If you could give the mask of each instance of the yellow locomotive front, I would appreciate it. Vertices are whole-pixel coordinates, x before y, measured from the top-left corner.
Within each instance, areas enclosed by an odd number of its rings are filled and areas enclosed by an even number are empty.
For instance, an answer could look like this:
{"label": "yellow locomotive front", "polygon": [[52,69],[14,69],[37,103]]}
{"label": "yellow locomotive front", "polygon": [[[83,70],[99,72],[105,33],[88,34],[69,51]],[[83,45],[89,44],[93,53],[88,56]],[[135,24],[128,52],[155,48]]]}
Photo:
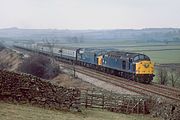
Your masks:
{"label": "yellow locomotive front", "polygon": [[142,60],[144,61],[137,62],[136,65],[136,74],[142,74],[140,75],[149,74],[153,74],[154,72],[154,62],[150,61]]}
{"label": "yellow locomotive front", "polygon": [[135,65],[135,70],[134,68],[135,72],[134,70],[135,76],[135,81],[146,83],[150,83],[153,79],[154,75],[154,62],[152,62],[148,56],[141,54],[138,55],[134,57]]}

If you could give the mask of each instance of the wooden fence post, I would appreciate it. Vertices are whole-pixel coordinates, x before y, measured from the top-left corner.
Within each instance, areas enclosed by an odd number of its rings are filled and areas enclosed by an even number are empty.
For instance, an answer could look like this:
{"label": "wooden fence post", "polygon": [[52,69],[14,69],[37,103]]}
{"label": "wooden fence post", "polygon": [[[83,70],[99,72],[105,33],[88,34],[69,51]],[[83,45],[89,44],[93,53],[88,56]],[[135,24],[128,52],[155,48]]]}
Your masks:
{"label": "wooden fence post", "polygon": [[139,107],[140,104],[140,101],[138,101],[137,108],[137,114],[139,114],[140,105]]}
{"label": "wooden fence post", "polygon": [[143,114],[146,114],[146,105],[144,99],[143,102]]}
{"label": "wooden fence post", "polygon": [[129,109],[130,100],[128,98],[127,108],[126,109],[126,113],[129,113],[130,112]]}

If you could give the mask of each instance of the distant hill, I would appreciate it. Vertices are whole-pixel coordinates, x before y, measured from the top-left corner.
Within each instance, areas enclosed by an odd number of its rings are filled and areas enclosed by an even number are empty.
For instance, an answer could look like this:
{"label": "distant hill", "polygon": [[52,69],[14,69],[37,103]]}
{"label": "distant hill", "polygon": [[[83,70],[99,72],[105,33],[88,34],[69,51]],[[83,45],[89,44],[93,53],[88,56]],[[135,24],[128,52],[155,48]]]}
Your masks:
{"label": "distant hill", "polygon": [[7,28],[5,29],[0,29],[0,40],[4,40],[8,39],[15,40],[35,40],[37,41],[45,39],[55,39],[61,41],[76,42],[95,41],[100,40],[104,41],[111,40],[118,41],[122,41],[126,40],[126,41],[130,40],[150,42],[155,41],[153,42],[164,41],[180,41],[180,28],[156,28],[136,29],[124,29],[104,30],[68,30],[48,29],[25,29],[11,28]]}

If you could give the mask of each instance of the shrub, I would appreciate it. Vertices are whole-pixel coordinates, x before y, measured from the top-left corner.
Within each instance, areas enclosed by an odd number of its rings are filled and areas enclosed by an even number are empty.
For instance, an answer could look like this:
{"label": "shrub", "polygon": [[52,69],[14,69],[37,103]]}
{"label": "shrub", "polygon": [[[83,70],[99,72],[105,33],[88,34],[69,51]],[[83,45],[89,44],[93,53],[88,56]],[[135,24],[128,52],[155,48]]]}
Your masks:
{"label": "shrub", "polygon": [[45,56],[41,55],[33,55],[29,57],[24,59],[23,63],[19,66],[19,71],[26,73],[31,74],[38,77],[45,79],[51,79],[58,75],[59,73],[59,65],[53,62],[52,59],[49,58]]}

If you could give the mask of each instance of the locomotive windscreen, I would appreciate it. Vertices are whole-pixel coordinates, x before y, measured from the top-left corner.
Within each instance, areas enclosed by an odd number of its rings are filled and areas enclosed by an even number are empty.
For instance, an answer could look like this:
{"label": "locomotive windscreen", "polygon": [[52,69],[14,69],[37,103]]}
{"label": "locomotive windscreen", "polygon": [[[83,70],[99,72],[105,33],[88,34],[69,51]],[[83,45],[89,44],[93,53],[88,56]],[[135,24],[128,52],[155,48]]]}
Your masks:
{"label": "locomotive windscreen", "polygon": [[150,58],[147,56],[142,54],[138,54],[140,55],[135,56],[133,60],[134,61],[146,60],[150,61]]}

